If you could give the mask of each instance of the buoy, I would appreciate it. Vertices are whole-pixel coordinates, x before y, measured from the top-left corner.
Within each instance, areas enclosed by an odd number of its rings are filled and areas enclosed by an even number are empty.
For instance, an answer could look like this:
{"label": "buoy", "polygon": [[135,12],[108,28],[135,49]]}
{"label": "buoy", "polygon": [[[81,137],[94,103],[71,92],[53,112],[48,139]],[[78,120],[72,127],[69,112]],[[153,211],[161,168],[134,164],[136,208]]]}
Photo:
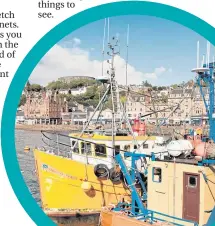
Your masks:
{"label": "buoy", "polygon": [[89,192],[92,188],[92,186],[90,182],[86,181],[84,181],[81,185],[81,187],[85,192]]}
{"label": "buoy", "polygon": [[202,142],[198,144],[195,148],[194,152],[197,156],[206,157],[207,155],[207,151],[206,151],[209,144],[207,143]]}
{"label": "buoy", "polygon": [[26,146],[25,145],[24,152],[28,153],[30,151],[30,147]]}

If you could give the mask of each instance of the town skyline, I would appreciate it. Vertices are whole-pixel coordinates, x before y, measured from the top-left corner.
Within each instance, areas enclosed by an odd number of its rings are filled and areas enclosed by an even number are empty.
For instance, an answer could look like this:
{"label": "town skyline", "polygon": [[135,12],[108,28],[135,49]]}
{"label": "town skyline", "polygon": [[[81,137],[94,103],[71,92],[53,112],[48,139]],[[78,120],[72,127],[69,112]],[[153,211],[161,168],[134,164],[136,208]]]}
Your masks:
{"label": "town skyline", "polygon": [[[121,84],[125,84],[126,70],[126,63],[127,27],[129,23],[129,37],[128,78],[128,84],[140,84],[146,80],[152,84],[158,86],[169,85],[192,79],[194,78],[194,74],[190,72],[192,68],[196,67],[196,43],[200,40],[200,62],[205,53],[207,41],[196,33],[174,22],[158,18],[146,16],[123,16],[110,18],[110,37],[115,36],[119,37],[120,43],[120,55],[116,57],[115,63],[116,69],[116,79]],[[104,25],[104,20],[100,20],[85,26],[73,32],[58,43],[46,54],[34,70],[29,80],[32,83],[37,83],[43,85],[47,84],[60,77],[69,76],[90,76],[96,78],[106,73],[108,69],[107,60],[107,56],[104,57],[104,69],[102,73],[102,66],[103,58],[102,53]],[[105,54],[107,51],[107,42],[105,42]],[[212,60],[214,50],[211,50],[211,58]]]}

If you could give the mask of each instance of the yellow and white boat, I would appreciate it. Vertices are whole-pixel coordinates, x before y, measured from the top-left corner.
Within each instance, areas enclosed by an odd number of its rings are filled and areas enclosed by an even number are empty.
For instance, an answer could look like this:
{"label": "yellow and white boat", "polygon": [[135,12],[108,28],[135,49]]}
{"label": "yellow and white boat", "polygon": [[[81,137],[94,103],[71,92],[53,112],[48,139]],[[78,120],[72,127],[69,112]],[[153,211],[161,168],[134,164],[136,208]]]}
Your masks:
{"label": "yellow and white boat", "polygon": [[[140,136],[134,134],[129,121],[122,105],[119,101],[118,88],[115,78],[114,66],[111,63],[111,73],[109,79],[100,78],[100,80],[107,89],[96,108],[94,113],[100,109],[101,112],[102,107],[110,96],[112,100],[112,109],[113,115],[111,132],[103,131],[86,131],[94,115],[90,118],[80,134],[60,135],[70,140],[67,144],[60,141],[58,136],[52,147],[48,144],[48,148],[36,149],[34,151],[36,169],[39,183],[42,206],[43,210],[50,216],[55,216],[64,215],[71,216],[77,212],[86,214],[99,212],[103,206],[114,205],[123,199],[129,201],[130,197],[130,191],[122,177],[114,158],[118,153],[123,152],[131,151],[147,153],[163,151],[171,139],[170,137]],[[117,127],[116,118],[117,114],[121,115],[124,121],[128,127],[120,130]],[[146,166],[145,159],[140,159],[138,163],[138,169],[142,174],[144,178],[144,170]],[[131,166],[130,158],[125,159],[127,166]],[[114,48],[110,46],[113,58],[115,54]],[[45,135],[49,141],[53,139]],[[66,151],[65,146],[68,148]],[[112,59],[112,63],[115,61]]]}
{"label": "yellow and white boat", "polygon": [[[60,150],[56,147],[55,149],[35,149],[34,151],[35,161],[39,183],[43,210],[47,213],[55,211],[70,211],[72,212],[77,210],[84,211],[100,211],[102,206],[107,206],[107,204],[117,204],[121,198],[129,199],[130,193],[118,174],[113,170],[117,168],[114,160],[114,156],[118,151],[125,150],[129,151],[135,149],[135,146],[132,142],[132,136],[115,136],[115,153],[111,147],[111,136],[101,135],[94,134],[96,135],[83,135],[77,146],[69,157],[65,155],[65,151]],[[149,147],[155,143],[156,137],[150,137],[147,141],[148,146],[144,145],[145,147]],[[136,139],[140,144],[148,138],[144,136],[137,136]],[[79,134],[70,134],[71,138],[71,147],[75,141],[75,137],[79,138]],[[129,159],[125,159],[125,163],[130,164]]]}

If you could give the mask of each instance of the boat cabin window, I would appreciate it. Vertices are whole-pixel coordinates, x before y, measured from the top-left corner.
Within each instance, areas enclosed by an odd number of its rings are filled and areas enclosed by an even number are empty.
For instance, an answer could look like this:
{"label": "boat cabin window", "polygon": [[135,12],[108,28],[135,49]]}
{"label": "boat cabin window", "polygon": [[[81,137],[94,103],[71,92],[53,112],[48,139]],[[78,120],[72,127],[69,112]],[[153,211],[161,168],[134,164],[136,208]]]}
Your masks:
{"label": "boat cabin window", "polygon": [[107,157],[107,154],[106,147],[104,144],[100,144],[98,146],[96,143],[95,148],[95,156],[103,157]]}
{"label": "boat cabin window", "polygon": [[134,145],[134,149],[136,150],[137,149],[137,145]]}
{"label": "boat cabin window", "polygon": [[152,178],[153,176],[153,182],[161,183],[162,179],[162,169],[157,167],[153,167]]}
{"label": "boat cabin window", "polygon": [[115,156],[119,154],[120,154],[120,145],[115,145]]}
{"label": "boat cabin window", "polygon": [[[125,144],[124,149],[126,152],[130,152],[130,147],[131,149],[130,145],[126,145]],[[131,158],[129,157],[123,157],[126,159]]]}
{"label": "boat cabin window", "polygon": [[130,152],[130,145],[125,145],[124,148],[125,151]]}
{"label": "boat cabin window", "polygon": [[194,176],[189,176],[189,180],[188,178],[189,182],[188,185],[189,183],[189,187],[194,188],[197,186],[197,178]]}
{"label": "boat cabin window", "polygon": [[91,144],[86,142],[81,142],[81,154],[90,155],[92,154],[91,149]]}
{"label": "boat cabin window", "polygon": [[[78,142],[77,143],[74,149],[73,150],[74,153],[79,153]],[[75,145],[76,141],[72,141],[72,147]]]}

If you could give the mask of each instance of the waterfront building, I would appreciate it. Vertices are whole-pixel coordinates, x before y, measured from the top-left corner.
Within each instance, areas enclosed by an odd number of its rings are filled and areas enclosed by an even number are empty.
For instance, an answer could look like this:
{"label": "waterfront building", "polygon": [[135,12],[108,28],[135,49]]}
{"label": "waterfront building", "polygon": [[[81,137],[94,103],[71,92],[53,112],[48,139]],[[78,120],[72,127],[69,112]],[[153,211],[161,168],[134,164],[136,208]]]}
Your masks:
{"label": "waterfront building", "polygon": [[23,124],[25,120],[24,112],[23,111],[19,111],[19,109],[16,114],[16,124]]}
{"label": "waterfront building", "polygon": [[61,114],[65,112],[68,112],[68,104],[65,98],[63,98],[56,92],[46,91],[48,92],[41,92],[36,94],[30,93],[27,94],[26,101],[24,108],[24,115],[26,119],[31,119],[36,120],[36,123],[41,124],[60,124],[62,120],[62,118]]}

